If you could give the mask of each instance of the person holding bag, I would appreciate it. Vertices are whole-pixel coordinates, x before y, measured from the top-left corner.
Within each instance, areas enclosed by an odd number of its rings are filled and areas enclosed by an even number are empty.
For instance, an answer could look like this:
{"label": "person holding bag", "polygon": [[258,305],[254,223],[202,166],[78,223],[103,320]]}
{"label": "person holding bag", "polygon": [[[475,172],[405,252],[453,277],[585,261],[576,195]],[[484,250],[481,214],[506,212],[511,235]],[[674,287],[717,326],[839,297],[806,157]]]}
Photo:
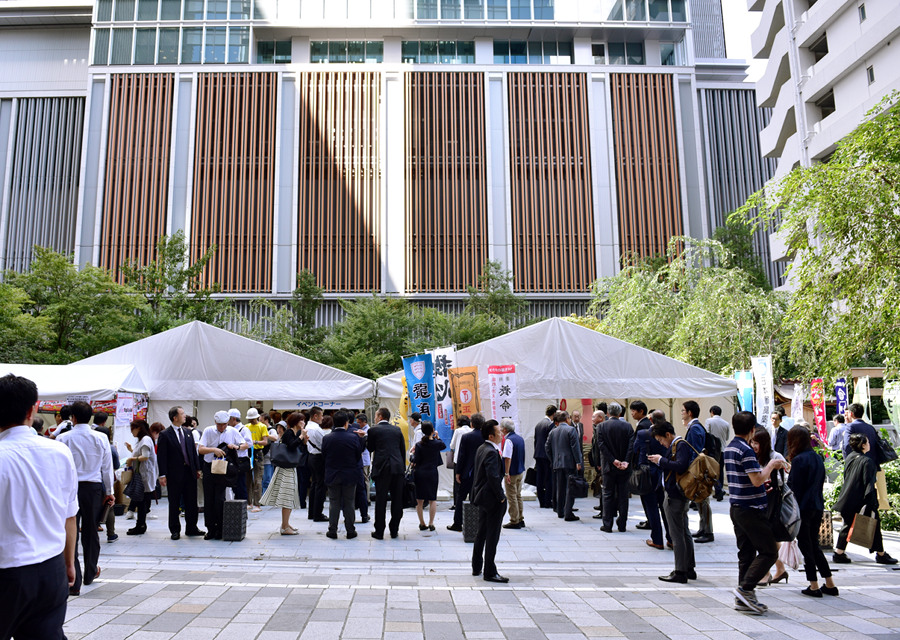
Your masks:
{"label": "person holding bag", "polygon": [[[754,430],[749,442],[758,460],[760,467],[766,467],[771,460],[786,461],[782,455],[773,449],[771,437],[767,429],[763,427],[758,427]],[[775,571],[774,579],[771,573],[767,574],[758,586],[766,586],[783,581],[787,583],[790,575],[780,557],[782,542],[775,542],[779,552],[779,556],[774,565]],[[769,480],[764,483],[767,499],[772,495],[773,490],[777,490],[778,483],[785,483],[783,470],[771,475]],[[766,510],[769,511],[769,503]]]}
{"label": "person holding bag", "polygon": [[138,419],[130,423],[131,434],[139,441],[132,451],[132,456],[126,459],[125,464],[133,467],[133,473],[139,475],[143,485],[143,493],[140,500],[133,499],[136,505],[137,521],[135,526],[127,531],[126,535],[141,535],[146,532],[146,519],[154,493],[158,476],[158,470],[155,446],[151,436],[148,423],[144,420]]}
{"label": "person holding bag", "polygon": [[[434,521],[437,507],[438,467],[443,465],[441,453],[446,447],[445,443],[440,439],[431,422],[426,421],[421,424],[422,439],[414,447],[414,452],[412,458],[416,490],[416,509],[419,520],[419,530],[435,531]],[[424,500],[429,501],[429,524],[425,525],[424,514]]]}
{"label": "person holding bag", "polygon": [[275,470],[271,481],[259,504],[266,506],[278,506],[282,508],[282,521],[280,531],[281,535],[297,535],[299,531],[290,525],[291,511],[302,507],[298,488],[297,469],[301,456],[301,447],[307,443],[307,436],[304,429],[303,416],[300,412],[294,412],[287,418],[287,427],[279,442],[272,445],[271,457]]}
{"label": "person holding bag", "polygon": [[[798,546],[803,557],[806,576],[809,581],[809,587],[800,591],[804,596],[820,598],[824,595],[838,596],[839,592],[833,581],[829,565],[819,545],[818,536],[824,510],[823,489],[825,474],[824,462],[812,448],[808,430],[801,425],[796,425],[788,432],[788,456],[792,467],[786,483],[794,493],[800,510],[801,522],[797,540]],[[820,590],[817,579],[817,571],[825,581],[825,585]]]}
{"label": "person holding bag", "polygon": [[[221,541],[223,533],[224,508],[226,487],[230,484],[227,472],[229,463],[226,449],[232,454],[232,464],[236,471],[237,452],[249,447],[243,437],[235,428],[228,426],[230,417],[227,411],[217,411],[214,416],[215,424],[204,428],[199,445],[198,452],[202,457],[202,476],[204,492],[204,518],[207,529],[205,540],[217,539]],[[236,475],[229,478],[236,481]]]}
{"label": "person holding bag", "polygon": [[875,515],[876,522],[874,537],[869,552],[876,552],[876,563],[894,565],[899,562],[884,551],[878,508],[877,492],[875,487],[877,468],[875,460],[868,455],[871,445],[870,441],[864,434],[852,433],[848,439],[849,452],[844,460],[844,478],[840,495],[833,509],[840,512],[843,522],[839,535],[832,561],[839,564],[852,562],[845,552],[852,525],[857,514],[865,508]]}

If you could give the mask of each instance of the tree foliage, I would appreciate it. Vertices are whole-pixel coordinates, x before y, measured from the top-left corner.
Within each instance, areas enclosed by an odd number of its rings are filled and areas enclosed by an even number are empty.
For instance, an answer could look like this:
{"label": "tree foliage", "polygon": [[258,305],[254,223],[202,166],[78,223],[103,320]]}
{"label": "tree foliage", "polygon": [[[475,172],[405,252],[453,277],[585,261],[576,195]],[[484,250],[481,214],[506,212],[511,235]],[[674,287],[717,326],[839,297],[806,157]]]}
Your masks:
{"label": "tree foliage", "polygon": [[494,261],[488,261],[485,265],[482,273],[478,278],[477,286],[466,286],[469,297],[465,310],[466,313],[473,315],[483,314],[496,317],[510,325],[520,323],[528,309],[528,303],[524,298],[515,294],[511,288],[512,278],[511,273],[502,269],[501,263]]}
{"label": "tree foliage", "polygon": [[786,277],[793,293],[785,318],[785,327],[790,343],[790,356],[804,376],[838,374],[868,355],[879,354],[892,376],[900,372],[900,107],[897,92],[873,109],[859,126],[839,143],[830,159],[807,168],[798,168],[753,196],[736,215],[763,225],[780,219],[780,234],[795,257]]}
{"label": "tree foliage", "polygon": [[24,311],[32,302],[23,290],[7,284],[0,284],[0,361],[8,363],[26,363],[34,361],[42,348],[50,339],[49,318],[42,316],[34,316]]}

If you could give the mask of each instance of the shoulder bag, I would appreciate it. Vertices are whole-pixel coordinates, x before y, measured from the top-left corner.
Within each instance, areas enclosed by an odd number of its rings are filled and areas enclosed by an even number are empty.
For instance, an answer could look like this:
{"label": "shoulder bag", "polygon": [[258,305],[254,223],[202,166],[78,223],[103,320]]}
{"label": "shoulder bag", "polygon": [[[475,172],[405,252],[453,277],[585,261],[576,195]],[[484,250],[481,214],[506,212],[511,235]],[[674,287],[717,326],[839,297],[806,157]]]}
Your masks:
{"label": "shoulder bag", "polygon": [[132,476],[123,491],[124,495],[128,496],[132,502],[141,502],[144,500],[145,488],[142,477],[139,471],[140,469],[140,462],[135,460],[134,464]]}
{"label": "shoulder bag", "polygon": [[767,514],[776,542],[786,542],[796,539],[800,526],[800,510],[793,492],[784,480],[783,471],[779,470],[780,482],[772,482],[772,489],[767,495]]}
{"label": "shoulder bag", "polygon": [[299,447],[292,449],[287,445],[280,442],[276,442],[271,445],[270,454],[272,465],[281,468],[297,468],[301,461],[301,452]]}
{"label": "shoulder bag", "polygon": [[406,471],[404,480],[403,493],[403,508],[417,507],[416,490],[416,486],[414,476],[414,470],[412,466],[409,466]]}
{"label": "shoulder bag", "polygon": [[653,480],[650,467],[642,464],[634,468],[629,479],[629,489],[632,494],[640,496],[648,495],[654,491]]}

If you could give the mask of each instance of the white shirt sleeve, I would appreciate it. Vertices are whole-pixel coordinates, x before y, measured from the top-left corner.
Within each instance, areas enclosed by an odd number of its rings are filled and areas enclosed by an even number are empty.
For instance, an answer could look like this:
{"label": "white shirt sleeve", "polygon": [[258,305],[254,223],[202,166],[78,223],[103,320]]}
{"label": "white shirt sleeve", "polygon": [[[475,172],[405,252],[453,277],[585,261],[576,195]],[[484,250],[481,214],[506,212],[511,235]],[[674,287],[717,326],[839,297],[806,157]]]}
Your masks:
{"label": "white shirt sleeve", "polygon": [[511,440],[507,438],[504,443],[502,453],[502,457],[505,459],[511,459],[513,451],[513,444]]}

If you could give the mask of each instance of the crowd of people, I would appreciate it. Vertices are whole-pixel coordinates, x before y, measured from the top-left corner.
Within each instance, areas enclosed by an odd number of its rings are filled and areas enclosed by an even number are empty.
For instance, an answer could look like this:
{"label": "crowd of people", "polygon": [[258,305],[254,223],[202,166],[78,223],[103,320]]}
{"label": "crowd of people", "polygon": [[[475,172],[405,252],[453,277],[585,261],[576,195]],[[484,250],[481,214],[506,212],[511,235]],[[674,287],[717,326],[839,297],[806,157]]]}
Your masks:
{"label": "crowd of people", "polygon": [[[127,535],[144,535],[151,506],[166,489],[168,528],[173,541],[184,535],[223,539],[225,499],[231,494],[255,513],[265,506],[281,508],[280,535],[299,535],[290,518],[303,508],[309,521],[327,523],[325,536],[336,540],[342,518],[347,540],[357,538],[356,522],[369,522],[370,482],[375,491],[372,539],[397,538],[412,482],[420,531],[434,532],[440,466],[453,469],[453,521],[446,529],[457,532],[474,523],[472,573],[494,583],[509,581],[499,574],[495,556],[501,531],[526,528],[522,488],[528,474],[525,440],[512,420],[492,421],[479,414],[459,417],[449,446],[417,412],[408,416],[412,434],[409,444],[387,408],[377,408],[371,428],[366,414],[339,410],[328,416],[320,407],[288,412],[216,411],[213,424],[200,431],[196,420],[177,405],[168,411],[169,426],[135,419],[130,425],[129,456],[123,461],[135,523]],[[648,548],[674,551],[674,569],[661,581],[685,584],[697,578],[693,544],[715,542],[709,499],[723,500],[726,486],[738,552],[738,585],[734,591],[736,609],[757,615],[767,612],[756,596],[757,587],[788,580],[787,569],[780,563],[770,498],[786,486],[794,492],[802,519],[796,537],[809,586],[801,591],[808,597],[838,596],[838,589],[817,538],[824,509],[825,466],[815,447],[825,446],[804,422],[784,429],[778,413],[772,416],[773,437],[751,412],[737,412],[728,425],[715,405],[704,427],[697,401],[685,401],[681,407],[682,437],[662,411],[650,411],[643,401],[634,401],[627,407],[636,427],[624,419],[625,408],[616,402],[600,403],[592,416],[592,435],[587,436],[578,416],[550,405],[534,432],[534,480],[538,504],[566,522],[579,521],[574,500],[590,491],[587,477],[596,478],[600,498],[595,517],[604,533],[626,532],[633,474],[646,474],[647,490],[640,496],[645,518],[636,528],[649,531]],[[21,603],[18,615],[0,622],[0,637],[10,637],[24,624],[61,625],[66,598],[101,576],[99,532],[105,524],[108,542],[115,542],[113,505],[119,461],[104,414],[94,414],[88,403],[76,402],[60,411],[55,429],[44,431],[36,416],[37,390],[29,380],[11,375],[0,378],[0,494],[12,519],[0,523],[0,594]],[[878,515],[874,476],[884,458],[875,428],[863,421],[863,407],[854,403],[829,444],[845,452],[844,486],[836,506],[844,521],[831,561],[845,564],[849,525],[863,507]],[[721,475],[711,496],[692,504],[678,481],[702,452],[721,463]],[[897,563],[884,550],[879,529],[871,546],[878,564]],[[700,514],[699,530],[691,534],[688,515],[692,505]],[[207,531],[197,526],[202,512]]]}

